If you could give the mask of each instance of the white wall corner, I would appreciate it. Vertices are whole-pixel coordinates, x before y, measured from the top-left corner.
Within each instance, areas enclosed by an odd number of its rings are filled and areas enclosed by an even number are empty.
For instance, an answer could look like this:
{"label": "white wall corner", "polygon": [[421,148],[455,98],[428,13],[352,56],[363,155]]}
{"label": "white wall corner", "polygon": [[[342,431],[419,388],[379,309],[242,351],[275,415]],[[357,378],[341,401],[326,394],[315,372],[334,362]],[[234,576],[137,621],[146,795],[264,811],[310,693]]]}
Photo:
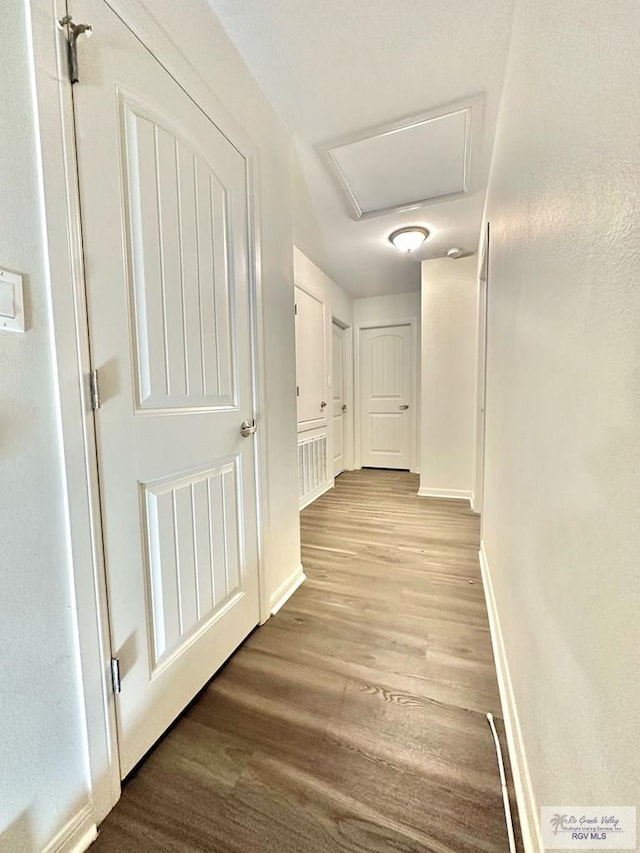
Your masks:
{"label": "white wall corner", "polygon": [[91,802],[86,802],[79,810],[59,831],[43,849],[41,853],[84,853],[97,837],[97,830]]}
{"label": "white wall corner", "polygon": [[272,617],[276,614],[306,579],[302,564],[300,563],[291,574],[274,592],[269,599],[269,610]]}
{"label": "white wall corner", "polygon": [[479,552],[479,558],[492,644],[505,730],[515,792],[521,831],[525,853],[542,853],[543,848],[537,809],[528,766],[516,703],[511,680],[490,572],[483,540]]}

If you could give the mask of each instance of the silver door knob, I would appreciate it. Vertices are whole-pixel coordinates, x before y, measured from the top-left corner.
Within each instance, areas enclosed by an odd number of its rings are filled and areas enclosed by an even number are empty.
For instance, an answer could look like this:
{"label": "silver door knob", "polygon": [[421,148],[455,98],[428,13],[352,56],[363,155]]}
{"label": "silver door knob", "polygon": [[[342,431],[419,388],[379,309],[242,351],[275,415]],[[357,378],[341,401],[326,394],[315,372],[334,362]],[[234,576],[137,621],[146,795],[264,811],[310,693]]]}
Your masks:
{"label": "silver door knob", "polygon": [[341,409],[343,413],[347,411],[347,405],[345,404],[343,404],[341,408]]}
{"label": "silver door knob", "polygon": [[256,433],[257,427],[254,421],[250,421],[246,420],[241,423],[240,432],[243,437],[247,437],[255,433]]}
{"label": "silver door knob", "polygon": [[327,406],[327,403],[324,401],[322,401],[320,405],[320,408],[323,409]]}
{"label": "silver door knob", "polygon": [[402,410],[406,410],[410,408],[409,404],[403,404],[398,407]]}

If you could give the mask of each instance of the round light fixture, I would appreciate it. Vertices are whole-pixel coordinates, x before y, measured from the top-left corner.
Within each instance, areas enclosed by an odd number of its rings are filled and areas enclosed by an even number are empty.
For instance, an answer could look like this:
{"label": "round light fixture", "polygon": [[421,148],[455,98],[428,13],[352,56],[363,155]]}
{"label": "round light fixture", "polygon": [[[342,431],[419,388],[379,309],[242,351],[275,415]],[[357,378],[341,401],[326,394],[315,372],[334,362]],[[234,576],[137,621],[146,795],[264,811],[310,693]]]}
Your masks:
{"label": "round light fixture", "polygon": [[423,227],[417,226],[411,226],[396,230],[389,235],[388,239],[398,250],[405,253],[409,253],[419,248],[429,235],[429,230]]}

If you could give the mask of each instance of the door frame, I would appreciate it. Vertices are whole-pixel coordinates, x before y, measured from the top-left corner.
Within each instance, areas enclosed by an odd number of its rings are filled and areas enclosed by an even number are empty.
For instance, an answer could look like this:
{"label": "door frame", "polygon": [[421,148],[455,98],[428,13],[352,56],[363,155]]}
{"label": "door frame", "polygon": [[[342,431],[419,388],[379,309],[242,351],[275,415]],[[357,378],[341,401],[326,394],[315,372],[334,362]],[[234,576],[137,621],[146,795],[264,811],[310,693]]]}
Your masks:
{"label": "door frame", "polygon": [[489,261],[490,239],[490,223],[487,221],[484,241],[480,257],[480,263],[478,273],[478,314],[477,323],[478,329],[477,342],[478,346],[477,353],[478,364],[477,377],[476,401],[475,478],[472,505],[473,511],[481,516],[481,528],[483,513],[485,465],[486,423],[487,373],[489,292]]}
{"label": "door frame", "polygon": [[417,419],[417,409],[419,404],[417,374],[417,319],[413,317],[404,319],[397,319],[388,322],[376,321],[365,321],[356,324],[355,329],[354,364],[354,437],[354,467],[358,470],[362,468],[361,418],[362,406],[361,359],[362,335],[363,330],[379,328],[392,328],[404,326],[410,326],[410,358],[411,368],[410,384],[412,397],[410,409],[411,414],[410,428],[409,467],[410,473],[419,473],[417,463],[419,457],[417,445],[418,438]]}
{"label": "door frame", "polygon": [[[354,415],[355,402],[353,375],[353,326],[346,324],[337,317],[332,315],[331,326],[335,325],[343,331],[343,397],[347,407],[346,415],[344,419],[344,471],[354,470]],[[334,370],[333,359],[331,359],[331,389],[333,388],[334,378]]]}
{"label": "door frame", "polygon": [[[63,473],[67,539],[82,694],[78,698],[84,714],[89,795],[82,807],[88,825],[99,823],[115,805],[121,792],[114,696],[111,683],[111,656],[94,419],[90,404],[88,378],[91,367],[85,285],[72,93],[67,71],[66,39],[55,23],[67,13],[65,0],[30,0],[30,21],[34,60],[33,84],[36,103],[34,119],[39,129],[38,140],[40,199],[44,213],[43,237],[50,295],[54,381],[57,395],[59,444]],[[116,14],[246,159],[249,252],[249,276],[252,335],[252,377],[255,418],[261,423],[255,452],[260,604],[260,625],[268,619],[270,611],[264,573],[263,532],[268,523],[266,441],[264,378],[265,367],[261,277],[260,268],[259,175],[257,151],[233,117],[180,50],[138,0],[100,0]]]}

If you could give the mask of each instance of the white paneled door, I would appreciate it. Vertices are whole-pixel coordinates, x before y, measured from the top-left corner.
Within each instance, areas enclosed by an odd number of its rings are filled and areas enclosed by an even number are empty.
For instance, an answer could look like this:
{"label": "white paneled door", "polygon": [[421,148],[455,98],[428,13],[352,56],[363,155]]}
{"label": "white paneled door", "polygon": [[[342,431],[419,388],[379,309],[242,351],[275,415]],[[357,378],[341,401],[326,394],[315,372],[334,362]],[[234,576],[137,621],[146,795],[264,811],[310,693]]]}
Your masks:
{"label": "white paneled door", "polygon": [[253,420],[246,160],[102,0],[70,0],[70,11],[76,21],[93,25],[93,39],[79,43],[81,75],[74,94],[92,364],[99,370],[101,407],[95,412],[112,650],[120,662],[121,689],[116,702],[119,750],[123,778],[259,621],[254,435],[242,436],[240,422]]}
{"label": "white paneled door", "polygon": [[297,393],[297,419],[299,428],[307,429],[327,426],[327,403],[325,341],[325,304],[301,288],[295,287],[295,326]]}
{"label": "white paneled door", "polygon": [[332,325],[332,407],[333,473],[335,477],[345,470],[345,434],[347,405],[345,398],[345,374],[344,329],[335,322]]}
{"label": "white paneled door", "polygon": [[409,469],[411,465],[412,414],[411,405],[412,377],[411,373],[412,353],[410,324],[389,327],[367,328],[361,330],[360,366],[360,396],[361,464],[366,467]]}

